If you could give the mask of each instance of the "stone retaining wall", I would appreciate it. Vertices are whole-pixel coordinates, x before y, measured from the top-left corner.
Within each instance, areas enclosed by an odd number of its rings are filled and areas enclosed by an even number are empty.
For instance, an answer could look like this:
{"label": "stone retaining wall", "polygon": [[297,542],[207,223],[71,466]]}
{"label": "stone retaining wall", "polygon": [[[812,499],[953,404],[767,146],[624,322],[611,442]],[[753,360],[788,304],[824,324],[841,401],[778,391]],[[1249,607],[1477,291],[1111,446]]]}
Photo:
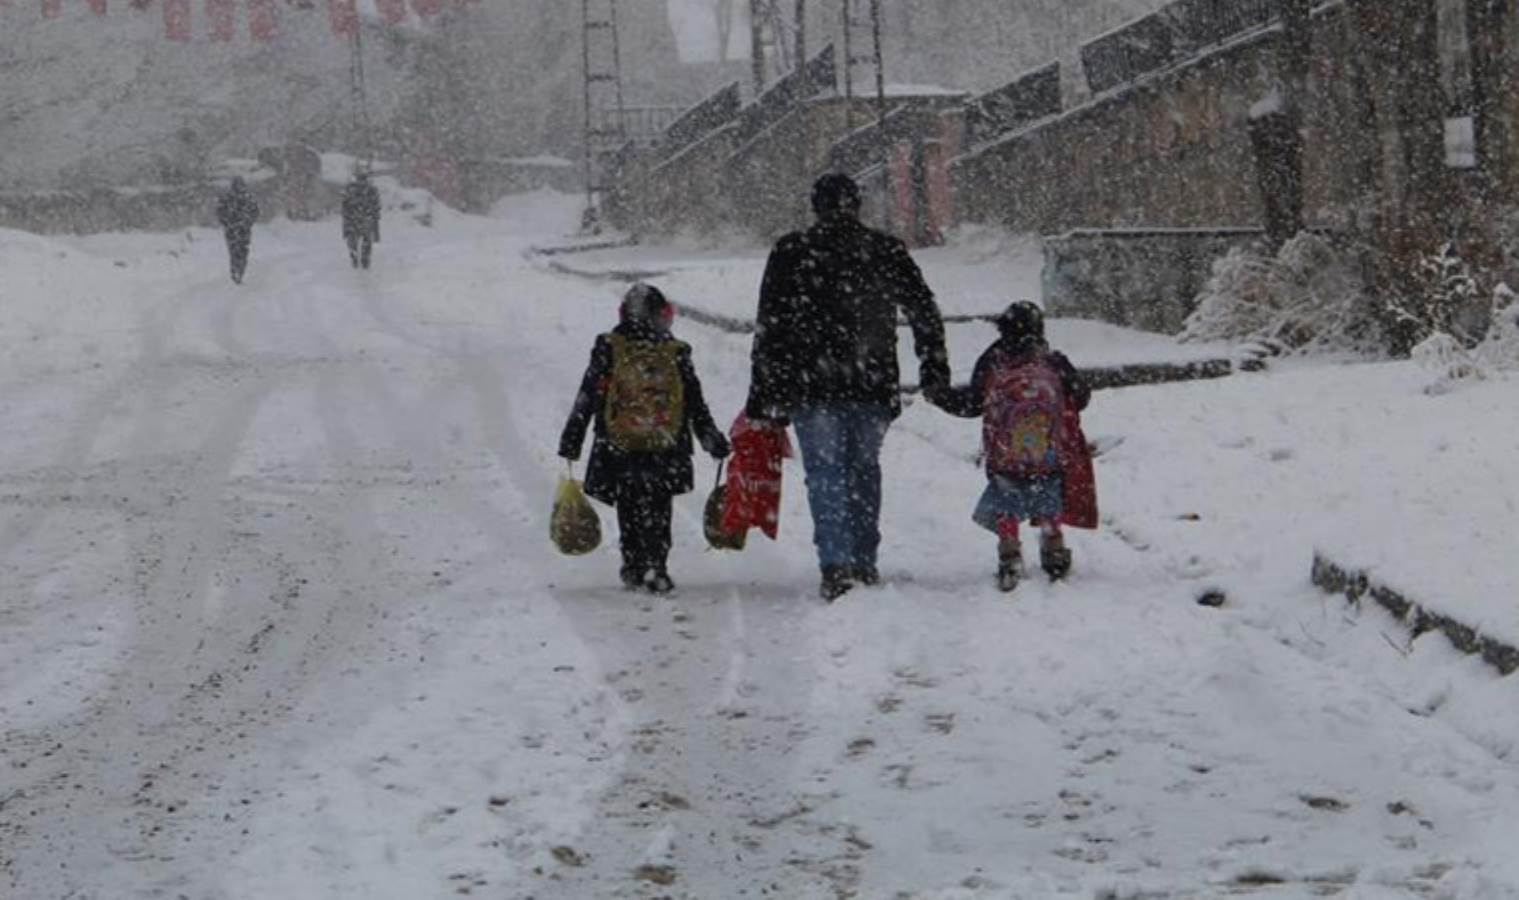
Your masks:
{"label": "stone retaining wall", "polygon": [[[972,150],[955,162],[955,182],[961,213],[967,220],[1000,223],[1014,230],[1050,233],[1085,227],[1193,227],[1260,226],[1264,216],[1249,131],[1250,109],[1273,91],[1280,68],[1281,27],[1275,26],[1247,33],[1188,60],[1107,91],[1085,105],[1045,119]],[[1314,227],[1344,228],[1367,189],[1374,144],[1352,69],[1355,55],[1350,23],[1342,6],[1329,6],[1315,15],[1309,95],[1314,99],[1305,120],[1307,218]]]}
{"label": "stone retaining wall", "polygon": [[1505,676],[1519,670],[1519,648],[1489,635],[1485,635],[1476,627],[1429,608],[1405,594],[1374,578],[1367,572],[1338,562],[1320,552],[1315,554],[1311,575],[1313,583],[1328,592],[1343,595],[1349,603],[1358,606],[1367,598],[1376,603],[1410,628],[1413,638],[1437,631],[1443,633],[1455,647],[1465,653],[1477,655]]}

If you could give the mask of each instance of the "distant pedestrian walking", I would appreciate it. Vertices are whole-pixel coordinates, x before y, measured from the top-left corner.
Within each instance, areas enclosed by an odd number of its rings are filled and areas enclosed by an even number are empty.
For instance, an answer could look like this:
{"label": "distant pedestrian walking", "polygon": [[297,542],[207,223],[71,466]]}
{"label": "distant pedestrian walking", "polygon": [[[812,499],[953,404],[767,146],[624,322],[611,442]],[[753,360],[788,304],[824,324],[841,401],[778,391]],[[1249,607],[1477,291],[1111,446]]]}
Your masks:
{"label": "distant pedestrian walking", "polygon": [[260,215],[259,207],[242,177],[234,177],[227,193],[220,197],[217,208],[217,219],[223,229],[229,252],[231,277],[234,283],[242,283],[248,261],[253,227]]}
{"label": "distant pedestrian walking", "polygon": [[811,228],[782,237],[770,255],[761,287],[746,413],[753,422],[789,420],[795,427],[801,449],[822,579],[820,593],[826,600],[836,599],[857,584],[877,584],[882,482],[880,455],[888,427],[901,410],[897,349],[898,313],[903,312],[912,331],[923,388],[932,393],[949,387],[943,322],[932,293],[901,240],[866,227],[860,220],[861,197],[857,184],[845,174],[829,174],[816,181],[811,198],[817,221]]}
{"label": "distant pedestrian walking", "polygon": [[1062,525],[1095,529],[1098,521],[1091,455],[1081,430],[1079,414],[1090,401],[1091,389],[1063,353],[1053,352],[1046,343],[1042,310],[1030,302],[1012,304],[998,319],[999,338],[978,360],[970,386],[938,392],[929,399],[954,416],[983,419],[982,452],[988,483],[972,518],[999,538],[997,582],[1001,591],[1013,591],[1024,576],[1019,522],[1026,521],[1040,528],[1040,565],[1053,581],[1067,576],[1073,558],[1063,539]]}
{"label": "distant pedestrian walking", "polygon": [[367,172],[360,172],[345,189],[342,201],[342,230],[353,268],[369,269],[373,245],[380,242],[381,199],[378,190],[371,181]]}

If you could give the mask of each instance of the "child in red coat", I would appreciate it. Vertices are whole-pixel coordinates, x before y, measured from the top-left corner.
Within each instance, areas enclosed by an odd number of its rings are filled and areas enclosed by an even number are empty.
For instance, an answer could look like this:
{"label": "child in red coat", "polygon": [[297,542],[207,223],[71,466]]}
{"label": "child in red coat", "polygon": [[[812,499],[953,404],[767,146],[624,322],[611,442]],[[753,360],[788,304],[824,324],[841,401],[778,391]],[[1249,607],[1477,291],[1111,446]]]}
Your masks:
{"label": "child in red coat", "polygon": [[989,481],[972,518],[999,537],[997,583],[1005,593],[1015,589],[1023,575],[1020,521],[1040,527],[1040,565],[1053,581],[1067,576],[1073,558],[1063,539],[1062,524],[1095,529],[1097,522],[1095,492],[1090,453],[1080,427],[1079,414],[1089,403],[1091,390],[1064,354],[1050,350],[1045,340],[1043,312],[1030,302],[1013,303],[997,320],[999,339],[979,358],[970,386],[938,392],[931,400],[949,413],[966,418],[983,418],[982,455]]}

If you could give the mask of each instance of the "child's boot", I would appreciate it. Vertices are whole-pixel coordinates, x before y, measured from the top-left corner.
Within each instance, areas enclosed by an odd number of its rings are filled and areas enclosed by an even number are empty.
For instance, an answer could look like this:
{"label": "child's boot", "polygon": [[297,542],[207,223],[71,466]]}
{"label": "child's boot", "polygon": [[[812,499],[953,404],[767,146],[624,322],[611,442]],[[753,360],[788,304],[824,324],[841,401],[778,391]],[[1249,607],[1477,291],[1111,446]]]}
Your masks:
{"label": "child's boot", "polygon": [[1018,540],[1005,538],[999,541],[998,550],[998,559],[997,582],[999,590],[1005,593],[1015,591],[1023,575],[1023,566],[1021,544]]}
{"label": "child's boot", "polygon": [[1072,553],[1065,545],[1062,534],[1058,532],[1046,532],[1041,534],[1040,549],[1041,566],[1051,580],[1058,581],[1068,576],[1072,566]]}
{"label": "child's boot", "polygon": [[652,568],[645,554],[635,547],[623,546],[622,551],[622,565],[620,571],[620,580],[625,590],[636,591],[644,589]]}
{"label": "child's boot", "polygon": [[652,593],[658,595],[666,595],[674,591],[675,585],[665,566],[661,565],[650,570],[645,586]]}

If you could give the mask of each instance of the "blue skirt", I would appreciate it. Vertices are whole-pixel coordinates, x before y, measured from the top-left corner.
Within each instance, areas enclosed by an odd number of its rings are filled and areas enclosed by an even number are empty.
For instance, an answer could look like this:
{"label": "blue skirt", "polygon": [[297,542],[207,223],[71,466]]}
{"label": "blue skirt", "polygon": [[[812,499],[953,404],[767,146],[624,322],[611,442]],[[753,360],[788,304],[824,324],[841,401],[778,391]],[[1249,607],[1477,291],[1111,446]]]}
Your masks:
{"label": "blue skirt", "polygon": [[999,518],[1011,517],[1023,521],[1055,519],[1064,512],[1064,478],[1057,474],[1046,477],[1017,480],[998,475],[991,476],[973,514],[973,520],[982,527],[995,532]]}

